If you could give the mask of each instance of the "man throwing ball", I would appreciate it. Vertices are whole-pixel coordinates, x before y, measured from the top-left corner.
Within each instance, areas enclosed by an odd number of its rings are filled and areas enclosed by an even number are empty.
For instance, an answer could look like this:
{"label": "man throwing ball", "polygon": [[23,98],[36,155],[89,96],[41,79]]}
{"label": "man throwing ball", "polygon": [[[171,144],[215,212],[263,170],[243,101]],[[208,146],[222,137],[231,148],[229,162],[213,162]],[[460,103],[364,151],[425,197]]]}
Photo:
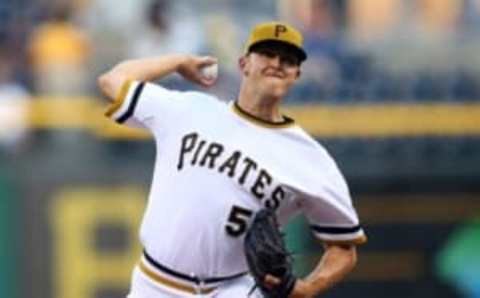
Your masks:
{"label": "man throwing ball", "polygon": [[[283,98],[301,75],[300,66],[308,58],[302,46],[303,37],[296,29],[285,23],[269,22],[254,27],[246,44],[244,54],[239,58],[238,65],[242,80],[237,100],[227,103],[207,93],[170,90],[151,82],[176,72],[188,80],[205,87],[211,87],[216,81],[216,70],[204,70],[218,61],[214,58],[175,54],[158,57],[124,61],[100,77],[98,81],[102,92],[113,101],[107,115],[119,123],[147,129],[154,135],[157,151],[153,178],[148,203],[140,230],[140,236],[144,252],[133,273],[129,298],[198,297],[238,298],[243,297],[269,297],[268,289],[278,287],[282,282],[281,277],[270,273],[252,279],[244,251],[244,239],[257,213],[268,210],[276,219],[267,221],[285,224],[289,218],[301,212],[305,215],[315,236],[324,243],[325,250],[321,260],[312,273],[303,279],[294,278],[285,295],[289,297],[313,297],[324,292],[343,279],[356,265],[356,246],[367,240],[361,227],[345,181],[334,161],[324,148],[296,124],[294,120],[282,114],[279,108]],[[256,280],[261,288],[251,292]]]}

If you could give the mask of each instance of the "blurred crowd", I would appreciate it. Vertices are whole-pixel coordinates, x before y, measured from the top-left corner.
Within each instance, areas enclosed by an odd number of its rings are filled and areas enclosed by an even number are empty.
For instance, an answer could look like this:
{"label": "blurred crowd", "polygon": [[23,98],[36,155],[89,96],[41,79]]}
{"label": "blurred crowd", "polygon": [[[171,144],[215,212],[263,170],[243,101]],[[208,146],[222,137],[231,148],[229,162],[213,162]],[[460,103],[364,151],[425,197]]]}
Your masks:
{"label": "blurred crowd", "polygon": [[[37,207],[41,205],[37,193],[42,193],[47,181],[82,181],[102,176],[98,181],[143,179],[146,166],[154,154],[150,146],[129,140],[99,142],[82,131],[37,130],[33,133],[28,128],[28,104],[40,98],[58,97],[69,101],[83,96],[90,101],[100,97],[95,78],[121,60],[177,52],[217,56],[220,62],[220,79],[212,91],[225,100],[235,99],[240,79],[236,61],[243,51],[243,43],[253,25],[259,22],[278,19],[290,22],[303,32],[309,58],[302,67],[302,78],[286,99],[289,104],[317,104],[466,103],[480,100],[480,0],[131,0],[0,0],[0,175],[15,176],[20,190],[30,192]],[[398,191],[404,193],[425,189],[444,195],[453,189],[468,193],[479,190],[480,140],[478,136],[393,136],[387,138],[325,138],[322,142],[334,155],[348,178],[354,181],[353,189],[374,192]],[[470,245],[471,239],[479,239],[478,224],[463,231],[444,247],[439,263],[441,277],[465,291],[475,293],[465,297],[479,297],[478,266],[472,256],[478,256],[478,244]],[[373,246],[380,246],[401,234],[410,235],[412,228],[409,221],[408,232],[404,232],[396,226],[380,227],[379,237],[372,237]],[[424,241],[413,242],[425,256],[432,254],[431,243],[440,241],[421,228],[415,229]],[[174,75],[162,81],[164,85],[181,89],[198,88]],[[409,282],[407,286],[429,298],[429,281],[421,281],[418,286]],[[28,219],[46,214],[28,209]],[[438,235],[446,233],[443,223],[434,229]],[[464,247],[475,247],[462,259]],[[121,170],[107,173],[121,163]],[[390,292],[392,284],[388,283],[383,290]],[[48,109],[52,115],[63,112]],[[37,186],[30,190],[25,183]],[[402,245],[412,245],[409,241],[402,241]]]}
{"label": "blurred crowd", "polygon": [[[32,94],[36,96],[61,96],[96,95],[95,80],[97,75],[122,59],[178,52],[216,55],[221,63],[221,79],[214,92],[228,99],[235,95],[239,79],[235,63],[243,48],[242,42],[252,25],[260,21],[275,19],[287,20],[300,28],[305,36],[305,46],[310,57],[303,69],[303,80],[288,99],[293,103],[316,102],[337,103],[417,101],[471,101],[479,99],[480,45],[480,0],[423,0],[413,1],[391,0],[252,0],[238,1],[216,0],[198,1],[174,0],[20,0],[14,1],[0,0],[0,97],[5,98]],[[174,77],[164,83],[179,88],[192,88],[186,83]]]}

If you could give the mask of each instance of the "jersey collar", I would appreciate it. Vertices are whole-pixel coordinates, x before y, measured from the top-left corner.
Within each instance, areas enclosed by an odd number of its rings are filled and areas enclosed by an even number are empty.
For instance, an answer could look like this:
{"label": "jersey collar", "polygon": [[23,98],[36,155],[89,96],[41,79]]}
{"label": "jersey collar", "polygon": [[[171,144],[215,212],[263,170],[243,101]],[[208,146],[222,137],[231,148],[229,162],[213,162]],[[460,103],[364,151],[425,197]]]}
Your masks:
{"label": "jersey collar", "polygon": [[287,116],[283,115],[282,114],[283,120],[281,121],[275,122],[262,119],[251,114],[244,110],[239,106],[237,101],[234,101],[231,105],[231,109],[239,116],[244,119],[256,125],[269,128],[284,128],[293,126],[295,123],[293,119]]}

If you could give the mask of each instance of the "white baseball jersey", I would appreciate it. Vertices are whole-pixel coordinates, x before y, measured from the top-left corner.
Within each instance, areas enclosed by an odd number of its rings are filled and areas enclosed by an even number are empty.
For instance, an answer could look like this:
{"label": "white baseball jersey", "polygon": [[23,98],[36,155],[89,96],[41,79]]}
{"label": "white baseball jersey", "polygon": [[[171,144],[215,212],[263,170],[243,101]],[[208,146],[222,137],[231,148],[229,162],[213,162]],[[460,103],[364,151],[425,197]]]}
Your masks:
{"label": "white baseball jersey", "polygon": [[226,103],[215,97],[199,92],[184,92],[168,90],[155,84],[132,81],[125,84],[121,94],[107,114],[120,123],[148,129],[154,135],[157,151],[153,179],[146,210],[140,230],[141,242],[150,256],[158,262],[177,271],[198,276],[225,276],[247,271],[243,250],[243,237],[255,211],[265,207],[276,208],[281,222],[284,223],[295,214],[304,213],[310,224],[313,232],[321,241],[332,242],[362,243],[366,239],[353,206],[345,180],[331,157],[324,148],[289,118],[281,123],[272,123],[260,120],[242,110],[235,102]]}

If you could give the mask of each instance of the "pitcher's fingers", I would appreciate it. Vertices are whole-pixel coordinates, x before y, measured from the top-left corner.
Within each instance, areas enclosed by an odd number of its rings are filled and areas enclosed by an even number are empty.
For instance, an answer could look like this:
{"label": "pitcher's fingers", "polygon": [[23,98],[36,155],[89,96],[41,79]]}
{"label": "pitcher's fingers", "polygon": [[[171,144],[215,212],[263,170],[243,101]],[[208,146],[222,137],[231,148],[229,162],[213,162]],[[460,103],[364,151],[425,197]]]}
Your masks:
{"label": "pitcher's fingers", "polygon": [[200,63],[200,66],[207,66],[211,65],[216,64],[218,63],[218,59],[212,56],[203,56]]}
{"label": "pitcher's fingers", "polygon": [[276,277],[269,274],[267,274],[264,279],[266,286],[270,288],[275,286],[281,283],[280,279]]}
{"label": "pitcher's fingers", "polygon": [[214,85],[217,79],[218,78],[203,78],[200,80],[200,84],[205,87],[210,87]]}

